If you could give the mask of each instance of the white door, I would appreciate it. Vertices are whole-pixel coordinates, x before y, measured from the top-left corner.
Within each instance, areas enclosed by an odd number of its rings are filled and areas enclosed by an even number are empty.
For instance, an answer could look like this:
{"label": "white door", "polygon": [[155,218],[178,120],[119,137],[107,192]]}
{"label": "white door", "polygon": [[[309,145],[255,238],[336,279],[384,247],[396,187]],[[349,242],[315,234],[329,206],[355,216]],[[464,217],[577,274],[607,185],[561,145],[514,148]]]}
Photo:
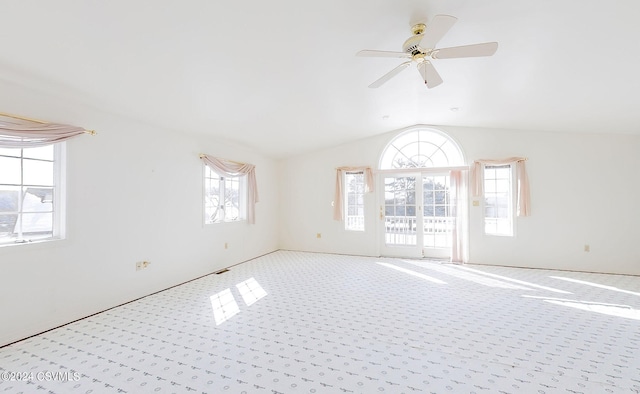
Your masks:
{"label": "white door", "polygon": [[449,197],[449,173],[433,172],[429,171],[420,173],[382,174],[384,188],[379,213],[382,224],[382,237],[381,254],[385,256],[410,257],[425,257],[446,258],[450,256],[451,244],[451,233],[454,220],[453,214],[454,210]]}

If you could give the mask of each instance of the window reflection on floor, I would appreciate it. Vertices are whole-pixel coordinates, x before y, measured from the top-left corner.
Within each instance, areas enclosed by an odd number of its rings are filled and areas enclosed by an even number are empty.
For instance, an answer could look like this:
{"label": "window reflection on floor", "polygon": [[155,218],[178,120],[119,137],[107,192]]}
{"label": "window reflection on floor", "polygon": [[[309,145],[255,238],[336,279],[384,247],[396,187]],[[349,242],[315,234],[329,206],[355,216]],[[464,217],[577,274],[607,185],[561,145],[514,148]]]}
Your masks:
{"label": "window reflection on floor", "polygon": [[253,277],[236,285],[246,305],[249,306],[257,301],[267,295],[267,292],[260,286],[256,280]]}
{"label": "window reflection on floor", "polygon": [[[230,288],[228,288],[210,297],[216,324],[219,325],[223,323],[240,312],[240,309]],[[252,276],[251,278],[237,284],[235,284],[245,304],[250,306],[268,294]]]}
{"label": "window reflection on floor", "polygon": [[228,288],[210,297],[214,315],[216,325],[219,325],[226,321],[240,312],[240,310],[232,294],[230,289]]}

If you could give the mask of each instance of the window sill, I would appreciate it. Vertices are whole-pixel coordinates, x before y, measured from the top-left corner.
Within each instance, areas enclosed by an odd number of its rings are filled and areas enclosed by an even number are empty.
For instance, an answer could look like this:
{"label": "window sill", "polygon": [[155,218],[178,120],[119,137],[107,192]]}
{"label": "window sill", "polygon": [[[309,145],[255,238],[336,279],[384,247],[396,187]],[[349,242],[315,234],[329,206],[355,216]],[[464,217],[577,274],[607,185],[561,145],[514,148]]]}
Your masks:
{"label": "window sill", "polygon": [[207,223],[205,221],[204,225],[205,227],[209,226],[212,226],[226,224],[243,223],[247,223],[247,221],[246,219],[242,219],[240,220],[222,221]]}
{"label": "window sill", "polygon": [[45,249],[51,246],[59,246],[61,242],[65,241],[65,238],[49,238],[19,243],[8,243],[0,244],[0,253],[7,252],[11,252],[29,250],[36,250]]}

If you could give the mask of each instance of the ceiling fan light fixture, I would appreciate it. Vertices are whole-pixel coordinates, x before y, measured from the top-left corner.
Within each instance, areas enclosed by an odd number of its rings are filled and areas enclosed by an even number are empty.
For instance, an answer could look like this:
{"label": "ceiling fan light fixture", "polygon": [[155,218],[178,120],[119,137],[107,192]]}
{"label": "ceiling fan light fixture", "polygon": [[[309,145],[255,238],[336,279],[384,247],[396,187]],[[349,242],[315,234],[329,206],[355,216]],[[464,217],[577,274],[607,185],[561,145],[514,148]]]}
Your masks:
{"label": "ceiling fan light fixture", "polygon": [[417,53],[412,56],[413,61],[414,61],[417,63],[421,63],[428,60],[425,59],[427,55],[424,53]]}

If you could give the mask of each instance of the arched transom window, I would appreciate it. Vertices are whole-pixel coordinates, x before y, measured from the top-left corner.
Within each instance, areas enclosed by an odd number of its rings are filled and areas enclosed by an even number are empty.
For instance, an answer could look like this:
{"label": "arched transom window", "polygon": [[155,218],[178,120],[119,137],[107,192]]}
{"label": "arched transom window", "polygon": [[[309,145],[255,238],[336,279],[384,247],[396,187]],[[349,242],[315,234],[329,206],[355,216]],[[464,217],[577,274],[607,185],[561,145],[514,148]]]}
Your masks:
{"label": "arched transom window", "polygon": [[380,165],[380,169],[430,168],[437,167],[448,167],[465,165],[462,153],[457,144],[450,138],[446,135],[436,130],[425,128],[416,128],[405,132],[399,135],[388,144],[381,157]]}

